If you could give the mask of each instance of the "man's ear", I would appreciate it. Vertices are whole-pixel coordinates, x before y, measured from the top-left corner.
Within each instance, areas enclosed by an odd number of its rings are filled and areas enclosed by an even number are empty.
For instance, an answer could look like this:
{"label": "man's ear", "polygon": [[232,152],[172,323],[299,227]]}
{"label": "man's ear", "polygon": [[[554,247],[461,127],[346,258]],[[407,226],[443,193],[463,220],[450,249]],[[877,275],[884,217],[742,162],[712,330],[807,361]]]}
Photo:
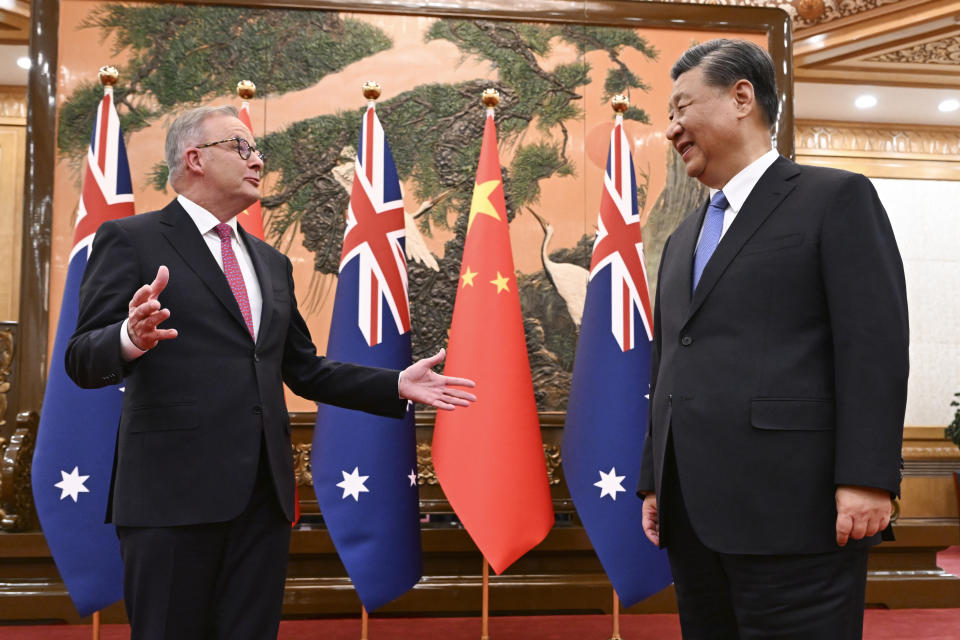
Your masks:
{"label": "man's ear", "polygon": [[733,90],[738,117],[743,118],[747,116],[756,109],[756,104],[753,85],[746,79],[740,79],[735,84]]}
{"label": "man's ear", "polygon": [[184,161],[184,167],[186,171],[202,175],[204,171],[203,166],[203,159],[200,150],[196,148],[190,148],[185,152]]}

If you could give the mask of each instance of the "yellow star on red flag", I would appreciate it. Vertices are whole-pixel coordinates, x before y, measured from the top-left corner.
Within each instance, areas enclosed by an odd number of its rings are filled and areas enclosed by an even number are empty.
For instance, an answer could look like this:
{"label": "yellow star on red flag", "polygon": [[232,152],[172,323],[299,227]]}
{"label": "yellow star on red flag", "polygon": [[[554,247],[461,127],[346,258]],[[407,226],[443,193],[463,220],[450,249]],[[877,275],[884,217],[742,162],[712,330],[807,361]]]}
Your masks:
{"label": "yellow star on red flag", "polygon": [[497,273],[497,278],[489,282],[497,287],[497,292],[498,294],[503,291],[508,291],[510,290],[508,285],[509,279],[501,274],[498,270]]}
{"label": "yellow star on red flag", "polygon": [[[464,243],[461,274],[449,336],[445,373],[475,379],[478,402],[453,412],[439,412],[436,419],[432,450],[435,470],[442,488],[457,516],[495,572],[500,573],[544,538],[555,522],[547,474],[518,291],[508,284],[515,276],[493,115],[488,112]],[[496,287],[473,286],[478,276]],[[481,216],[490,217],[474,225]]]}

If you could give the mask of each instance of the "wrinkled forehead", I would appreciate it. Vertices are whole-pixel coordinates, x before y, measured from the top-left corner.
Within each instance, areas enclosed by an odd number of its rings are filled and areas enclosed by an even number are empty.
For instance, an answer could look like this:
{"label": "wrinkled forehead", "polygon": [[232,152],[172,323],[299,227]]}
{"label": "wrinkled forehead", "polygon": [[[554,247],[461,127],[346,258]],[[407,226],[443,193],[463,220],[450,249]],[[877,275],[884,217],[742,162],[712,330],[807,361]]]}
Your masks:
{"label": "wrinkled forehead", "polygon": [[225,139],[235,137],[250,139],[249,131],[246,127],[238,118],[224,114],[222,115],[214,115],[204,120],[203,124],[206,137],[213,139]]}

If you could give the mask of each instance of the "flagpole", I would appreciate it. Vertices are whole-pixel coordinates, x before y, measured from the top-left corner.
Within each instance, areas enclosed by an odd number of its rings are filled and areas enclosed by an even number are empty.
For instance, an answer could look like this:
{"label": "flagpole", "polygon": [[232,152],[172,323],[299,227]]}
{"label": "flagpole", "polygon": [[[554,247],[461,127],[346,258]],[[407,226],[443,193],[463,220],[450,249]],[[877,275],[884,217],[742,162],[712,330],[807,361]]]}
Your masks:
{"label": "flagpole", "polygon": [[92,640],[100,640],[101,636],[101,629],[100,610],[93,612],[92,623]]}
{"label": "flagpole", "polygon": [[489,631],[488,627],[489,619],[489,563],[484,556],[482,568],[482,617],[481,640],[489,640]]}
{"label": "flagpole", "polygon": [[366,606],[362,606],[361,617],[361,640],[368,640],[369,620],[369,615],[365,607]]}
{"label": "flagpole", "polygon": [[620,621],[619,617],[620,611],[620,604],[618,596],[615,589],[612,588],[613,596],[613,613],[612,622],[613,626],[611,640],[622,640],[620,633]]}

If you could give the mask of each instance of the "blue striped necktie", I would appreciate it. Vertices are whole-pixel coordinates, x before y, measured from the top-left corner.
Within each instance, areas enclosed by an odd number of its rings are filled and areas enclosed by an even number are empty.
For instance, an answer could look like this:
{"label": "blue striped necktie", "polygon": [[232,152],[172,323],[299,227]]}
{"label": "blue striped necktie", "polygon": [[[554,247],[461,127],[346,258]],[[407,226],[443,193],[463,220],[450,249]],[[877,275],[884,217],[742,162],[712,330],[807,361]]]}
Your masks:
{"label": "blue striped necktie", "polygon": [[722,191],[718,191],[710,201],[704,220],[700,240],[695,252],[693,275],[693,291],[695,291],[707,263],[714,252],[719,242],[723,225],[724,212],[728,205],[728,201]]}

